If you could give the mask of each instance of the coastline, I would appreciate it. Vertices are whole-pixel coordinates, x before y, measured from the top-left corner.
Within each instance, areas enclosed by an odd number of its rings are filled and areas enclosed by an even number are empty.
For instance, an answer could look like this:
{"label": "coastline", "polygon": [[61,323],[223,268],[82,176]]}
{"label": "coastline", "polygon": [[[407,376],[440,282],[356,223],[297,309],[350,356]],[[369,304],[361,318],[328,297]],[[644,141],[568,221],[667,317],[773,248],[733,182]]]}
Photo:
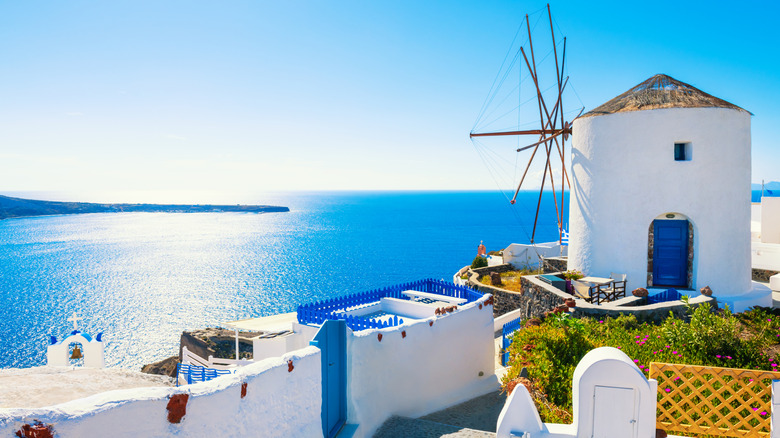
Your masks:
{"label": "coastline", "polygon": [[205,213],[228,212],[260,213],[289,212],[289,207],[265,205],[249,205],[177,204],[152,204],[146,203],[140,204],[118,203],[107,204],[80,202],[69,202],[34,200],[0,195],[0,220],[18,218],[77,214],[102,213],[144,212],[179,213]]}

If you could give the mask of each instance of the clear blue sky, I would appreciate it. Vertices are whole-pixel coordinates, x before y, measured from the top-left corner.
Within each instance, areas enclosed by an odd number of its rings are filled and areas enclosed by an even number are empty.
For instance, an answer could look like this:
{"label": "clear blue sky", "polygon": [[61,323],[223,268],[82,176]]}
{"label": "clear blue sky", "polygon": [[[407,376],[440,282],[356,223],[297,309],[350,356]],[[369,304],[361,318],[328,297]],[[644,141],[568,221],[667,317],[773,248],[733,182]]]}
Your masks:
{"label": "clear blue sky", "polygon": [[[135,1],[0,2],[0,190],[178,190],[495,189],[496,185],[467,137],[524,14],[543,9],[543,2],[347,1]],[[691,1],[654,7],[642,2],[576,2],[550,3],[558,27],[568,39],[567,56],[569,79],[586,109],[592,109],[656,73],[665,73],[753,112],[753,181],[780,180],[780,150],[775,128],[780,124],[777,19],[780,7],[770,2],[708,2],[705,9]]]}

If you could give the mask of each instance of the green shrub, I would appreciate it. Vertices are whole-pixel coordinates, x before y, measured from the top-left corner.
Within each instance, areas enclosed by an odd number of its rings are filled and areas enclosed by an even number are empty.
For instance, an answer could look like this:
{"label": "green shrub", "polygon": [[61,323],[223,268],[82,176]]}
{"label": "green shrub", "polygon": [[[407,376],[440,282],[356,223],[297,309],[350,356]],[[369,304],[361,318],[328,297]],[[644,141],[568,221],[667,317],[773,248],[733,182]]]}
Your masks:
{"label": "green shrub", "polygon": [[599,320],[588,318],[576,319],[563,314],[546,318],[541,325],[518,330],[510,347],[510,370],[502,381],[504,387],[517,378],[522,367],[527,367],[532,384],[545,397],[533,397],[544,422],[559,421],[560,415],[546,414],[553,411],[543,405],[548,402],[571,413],[572,406],[571,382],[574,370],[581,359],[591,349],[603,346],[616,347],[628,355],[647,376],[650,362],[659,362],[767,370],[777,370],[778,363],[773,352],[780,339],[780,316],[763,309],[757,309],[735,316],[727,309],[715,314],[707,303],[689,310],[689,321],[670,316],[659,325],[638,322],[634,316],[621,316]]}
{"label": "green shrub", "polygon": [[474,269],[478,268],[487,267],[488,266],[488,262],[486,257],[484,257],[477,255],[479,256],[476,256],[471,265],[471,268]]}

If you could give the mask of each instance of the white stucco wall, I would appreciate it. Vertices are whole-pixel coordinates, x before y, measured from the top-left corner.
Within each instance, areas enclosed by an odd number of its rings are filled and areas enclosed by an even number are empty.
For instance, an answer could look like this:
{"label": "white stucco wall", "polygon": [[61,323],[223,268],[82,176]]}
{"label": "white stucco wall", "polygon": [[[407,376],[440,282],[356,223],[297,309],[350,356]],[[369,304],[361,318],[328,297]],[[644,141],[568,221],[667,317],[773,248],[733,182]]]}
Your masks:
{"label": "white stucco wall", "polygon": [[[648,230],[653,220],[663,213],[680,213],[692,221],[694,233],[693,289],[709,285],[718,298],[738,297],[751,291],[750,240],[750,205],[751,147],[750,116],[747,112],[721,108],[669,108],[580,118],[574,121],[571,175],[569,269],[579,269],[589,275],[608,276],[610,272],[627,273],[628,290],[647,286]],[[692,143],[692,160],[674,161],[674,143]]]}
{"label": "white stucco wall", "polygon": [[780,244],[780,198],[776,197],[761,197],[761,243]]}
{"label": "white stucco wall", "polygon": [[655,409],[656,405],[657,383],[654,379],[648,380],[632,360],[620,350],[612,347],[600,347],[590,351],[579,362],[574,372],[572,382],[573,420],[571,424],[560,424],[542,423],[533,401],[524,385],[517,385],[507,401],[498,418],[496,438],[506,438],[524,436],[557,438],[593,437],[616,438],[648,438],[656,435]]}
{"label": "white stucco wall", "polygon": [[534,245],[530,244],[521,244],[513,243],[503,250],[503,262],[511,264],[514,268],[522,268],[526,267],[533,268],[539,268],[540,257],[558,257],[567,255],[567,246],[562,246],[557,242],[549,242],[547,243],[538,243]]}
{"label": "white stucco wall", "polygon": [[[434,317],[397,327],[378,330],[366,330],[355,333],[348,331],[347,345],[348,351],[348,404],[347,423],[359,424],[353,437],[370,437],[384,421],[392,415],[417,417],[451,406],[499,387],[494,373],[493,308],[483,304],[487,297],[459,308],[456,312],[440,317]],[[378,341],[378,333],[382,333],[382,340]]]}
{"label": "white stucco wall", "polygon": [[[11,437],[24,424],[37,420],[51,425],[57,437],[180,437],[202,437],[206,436],[237,437],[261,436],[266,437],[321,437],[321,372],[320,349],[308,347],[282,357],[267,359],[240,369],[237,374],[221,377],[212,381],[178,388],[143,388],[108,392],[48,408],[34,409],[0,409],[0,435]],[[166,405],[171,394],[190,393],[186,413],[180,424],[168,423]],[[246,397],[242,399],[240,395],[242,381],[248,384]],[[288,373],[288,359],[293,361],[294,369]]]}

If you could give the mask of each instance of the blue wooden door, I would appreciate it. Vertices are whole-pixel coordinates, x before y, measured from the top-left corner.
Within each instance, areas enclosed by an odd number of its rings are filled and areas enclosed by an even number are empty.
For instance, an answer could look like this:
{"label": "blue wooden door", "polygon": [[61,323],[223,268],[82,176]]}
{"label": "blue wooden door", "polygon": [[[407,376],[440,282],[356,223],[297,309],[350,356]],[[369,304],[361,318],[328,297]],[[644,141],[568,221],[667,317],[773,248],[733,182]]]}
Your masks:
{"label": "blue wooden door", "polygon": [[326,320],[310,344],[316,346],[321,349],[322,382],[322,415],[323,433],[326,438],[334,438],[346,421],[346,322],[342,321]]}
{"label": "blue wooden door", "polygon": [[653,286],[666,286],[687,287],[688,247],[688,220],[655,220],[654,226],[653,273]]}

